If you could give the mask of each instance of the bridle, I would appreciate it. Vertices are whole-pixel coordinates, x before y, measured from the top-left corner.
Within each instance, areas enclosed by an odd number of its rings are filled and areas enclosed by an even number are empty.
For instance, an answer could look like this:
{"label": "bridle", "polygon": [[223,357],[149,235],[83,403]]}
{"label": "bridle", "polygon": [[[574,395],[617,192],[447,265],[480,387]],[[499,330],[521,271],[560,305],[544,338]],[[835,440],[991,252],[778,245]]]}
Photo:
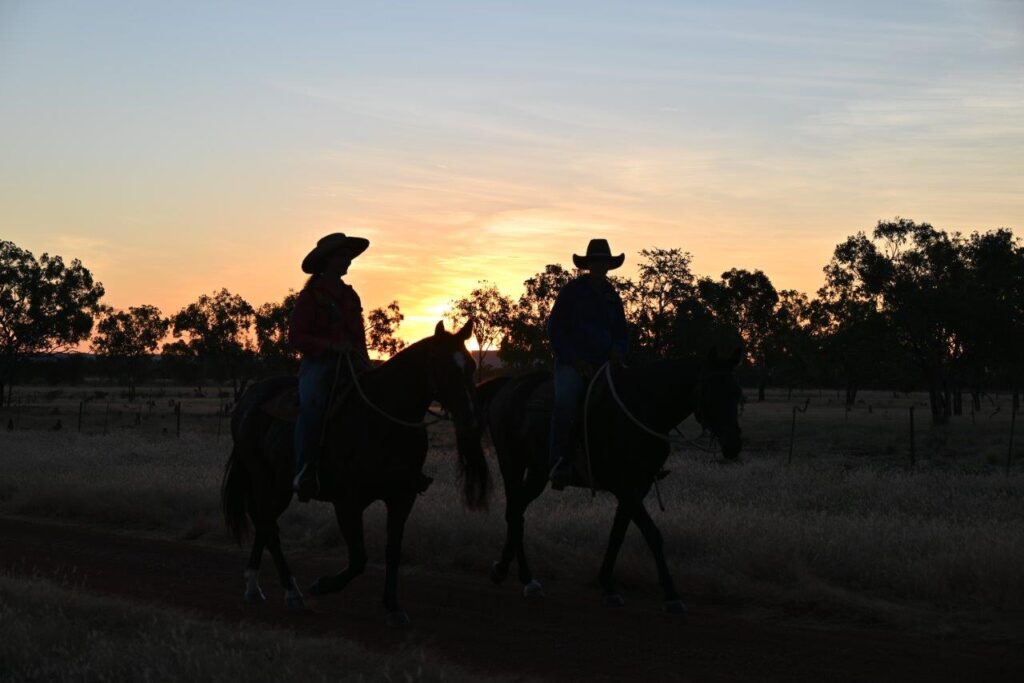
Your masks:
{"label": "bridle", "polygon": [[[352,383],[363,403],[383,417],[394,423],[405,427],[423,429],[443,421],[448,418],[437,415],[433,421],[407,421],[393,415],[376,405],[366,394],[359,379],[359,375],[355,371],[349,351],[343,354],[347,362],[352,379]],[[431,396],[437,396],[437,385],[432,371],[428,371],[427,376]]]}

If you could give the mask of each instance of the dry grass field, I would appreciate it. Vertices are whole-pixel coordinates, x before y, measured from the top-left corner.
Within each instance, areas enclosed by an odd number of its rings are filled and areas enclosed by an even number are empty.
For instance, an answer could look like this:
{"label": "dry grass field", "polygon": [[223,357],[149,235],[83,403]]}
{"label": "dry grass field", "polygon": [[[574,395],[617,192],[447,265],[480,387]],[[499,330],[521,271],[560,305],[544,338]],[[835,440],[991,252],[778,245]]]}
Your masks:
{"label": "dry grass field", "polygon": [[288,631],[233,626],[196,618],[164,608],[135,605],[126,601],[83,594],[71,587],[37,579],[26,579],[0,575],[0,678],[9,683],[37,681],[180,681],[185,680],[275,682],[282,681],[478,681],[482,678],[433,659],[422,650],[398,650],[385,658],[356,644],[344,640],[303,637]]}
{"label": "dry grass field", "polygon": [[[748,403],[742,417],[746,449],[739,464],[722,464],[716,456],[679,442],[669,462],[673,474],[661,484],[666,511],[659,511],[653,496],[647,502],[664,534],[670,562],[683,593],[761,613],[828,624],[878,624],[926,634],[958,634],[1024,641],[1024,523],[1024,462],[1005,470],[1010,424],[1008,396],[986,401],[986,412],[958,417],[946,428],[931,428],[922,397],[870,392],[849,413],[830,392],[789,395],[774,392],[764,404]],[[135,408],[97,398],[88,403],[82,433],[75,430],[81,391],[38,392],[30,404],[0,413],[3,423],[16,418],[16,430],[0,432],[0,513],[94,524],[210,544],[230,544],[219,516],[218,485],[230,445],[226,421],[216,416],[224,398],[183,398],[182,435],[176,438],[171,392],[143,397]],[[405,538],[406,565],[484,574],[497,556],[505,533],[499,480],[489,513],[470,513],[461,508],[454,483],[455,469],[451,431],[444,425],[432,428],[427,472],[438,479],[414,509]],[[594,584],[613,512],[611,498],[573,490],[563,493],[546,492],[527,512],[527,546],[536,576]],[[290,549],[338,552],[339,567],[344,560],[330,507],[295,503],[282,520],[283,538]],[[628,592],[656,596],[654,569],[640,536],[632,529],[620,557],[619,574]],[[383,559],[383,508],[377,505],[366,516],[371,562]],[[909,467],[909,407],[916,404],[916,463]],[[792,408],[808,401],[806,413],[798,413],[792,461],[788,462]],[[696,437],[695,425],[687,421],[683,432]],[[246,554],[238,551],[239,572]],[[61,418],[61,431],[49,429]]]}

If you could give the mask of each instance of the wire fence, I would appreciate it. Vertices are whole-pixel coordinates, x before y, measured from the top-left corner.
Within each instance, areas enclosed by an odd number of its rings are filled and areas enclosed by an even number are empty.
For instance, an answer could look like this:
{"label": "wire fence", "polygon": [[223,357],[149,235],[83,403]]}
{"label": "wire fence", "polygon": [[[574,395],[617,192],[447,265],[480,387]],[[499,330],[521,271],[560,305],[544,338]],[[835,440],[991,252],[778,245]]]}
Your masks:
{"label": "wire fence", "polygon": [[[818,391],[801,393],[770,392],[765,403],[746,402],[740,422],[744,433],[744,451],[779,457],[786,465],[823,455],[876,456],[914,468],[924,458],[932,462],[944,458],[979,457],[988,466],[1001,465],[1008,474],[1021,457],[1015,452],[1017,415],[1009,395],[986,396],[980,411],[968,400],[961,415],[952,417],[948,425],[933,425],[927,399],[921,395],[874,391],[851,406],[832,392]],[[230,438],[230,414],[234,406],[231,391],[216,387],[202,393],[179,387],[138,392],[135,400],[130,402],[124,389],[46,389],[29,387],[14,389],[11,403],[0,409],[0,425],[8,431],[72,431],[85,435],[100,435],[135,429],[159,437],[180,437],[185,434]],[[683,439],[672,437],[676,453],[696,450],[717,452],[715,443],[691,420],[682,424]]]}

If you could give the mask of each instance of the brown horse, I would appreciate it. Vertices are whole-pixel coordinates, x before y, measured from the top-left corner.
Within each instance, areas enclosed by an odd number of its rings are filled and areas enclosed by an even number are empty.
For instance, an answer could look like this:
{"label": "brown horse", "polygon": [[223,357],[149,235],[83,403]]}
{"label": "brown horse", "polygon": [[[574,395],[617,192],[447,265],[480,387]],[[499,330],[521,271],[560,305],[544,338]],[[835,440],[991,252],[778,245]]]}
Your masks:
{"label": "brown horse", "polygon": [[[397,599],[397,576],[404,526],[423,483],[422,468],[427,453],[427,435],[423,420],[432,401],[438,401],[454,420],[464,501],[470,509],[486,508],[491,482],[482,448],[473,381],[475,365],[464,345],[473,330],[471,322],[452,335],[439,322],[433,335],[416,342],[380,366],[357,376],[348,391],[328,408],[320,470],[320,491],[316,499],[332,503],[348,552],[348,566],[338,574],[319,578],[308,590],[317,596],[339,591],[366,569],[367,557],[363,534],[363,510],[374,501],[382,500],[388,509],[384,604],[389,624],[401,624],[409,622]],[[222,490],[222,503],[227,526],[240,541],[247,535],[249,518],[256,530],[245,575],[247,602],[265,600],[258,583],[258,573],[264,549],[271,551],[289,606],[303,607],[302,595],[282,553],[277,521],[292,499],[291,481],[294,473],[293,423],[265,415],[258,406],[286,385],[295,385],[295,378],[280,378],[257,383],[242,398],[232,419],[234,446],[226,467]]]}
{"label": "brown horse", "polygon": [[[614,565],[630,522],[636,525],[652,551],[668,612],[681,613],[686,609],[675,588],[664,556],[662,535],[644,506],[644,499],[661,473],[670,449],[668,432],[690,415],[719,440],[724,458],[736,459],[741,447],[737,408],[742,393],[732,373],[740,358],[739,352],[723,360],[712,351],[705,360],[661,360],[642,368],[620,368],[599,373],[593,380],[593,394],[588,409],[586,442],[590,450],[590,467],[596,488],[612,493],[618,502],[605,556],[598,578],[608,604],[623,603],[613,578]],[[524,549],[524,515],[528,506],[542,493],[548,481],[551,388],[550,373],[538,372],[514,378],[498,378],[479,385],[478,394],[498,458],[506,495],[506,541],[499,560],[492,566],[491,579],[498,584],[506,578],[512,561],[516,562],[525,597],[544,595],[541,585],[532,575]]]}

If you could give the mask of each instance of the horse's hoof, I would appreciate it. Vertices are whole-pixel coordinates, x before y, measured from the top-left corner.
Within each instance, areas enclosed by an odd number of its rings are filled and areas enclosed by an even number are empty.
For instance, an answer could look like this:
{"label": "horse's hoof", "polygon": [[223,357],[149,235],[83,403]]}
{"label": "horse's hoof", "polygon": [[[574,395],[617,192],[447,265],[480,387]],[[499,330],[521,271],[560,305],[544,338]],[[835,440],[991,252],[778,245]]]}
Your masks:
{"label": "horse's hoof", "polygon": [[605,605],[611,607],[624,607],[625,601],[622,595],[618,593],[609,593],[604,596],[603,600]]}
{"label": "horse's hoof", "polygon": [[522,592],[524,598],[540,598],[545,596],[545,593],[541,583],[536,580],[532,580],[525,585]]}
{"label": "horse's hoof", "polygon": [[290,609],[300,610],[305,608],[305,603],[302,594],[297,585],[297,581],[292,576],[290,584],[291,587],[287,589],[285,597],[286,601],[286,606]]}
{"label": "horse's hoof", "polygon": [[500,562],[493,562],[490,574],[490,578],[493,583],[500,584],[504,581],[508,573],[508,567],[504,565],[504,568]]}
{"label": "horse's hoof", "polygon": [[245,602],[248,604],[261,604],[267,600],[266,596],[259,587],[258,587],[253,590],[246,590],[244,597]]}
{"label": "horse's hoof", "polygon": [[386,622],[389,627],[402,627],[411,623],[411,619],[404,610],[399,609],[397,610],[387,612],[386,618]]}
{"label": "horse's hoof", "polygon": [[687,614],[687,608],[685,604],[682,600],[677,599],[675,600],[670,600],[665,602],[665,612],[672,614],[683,615]]}

